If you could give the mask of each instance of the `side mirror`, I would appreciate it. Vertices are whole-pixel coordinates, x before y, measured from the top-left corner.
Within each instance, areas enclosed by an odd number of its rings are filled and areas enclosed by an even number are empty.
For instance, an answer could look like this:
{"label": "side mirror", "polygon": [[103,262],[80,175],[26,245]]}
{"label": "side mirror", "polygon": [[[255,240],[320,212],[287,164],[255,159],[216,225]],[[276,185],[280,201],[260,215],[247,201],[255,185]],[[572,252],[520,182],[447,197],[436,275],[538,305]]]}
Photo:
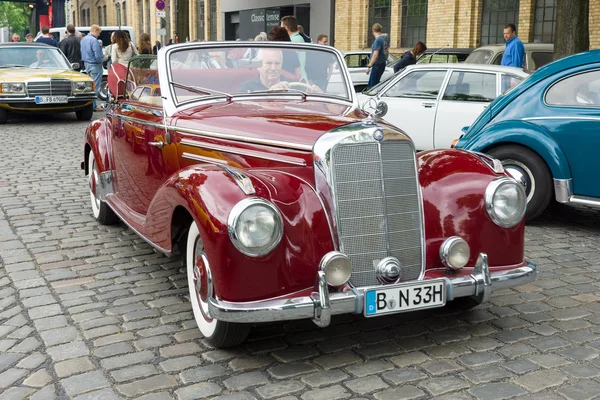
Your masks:
{"label": "side mirror", "polygon": [[375,114],[376,115],[381,118],[382,117],[386,115],[388,111],[388,107],[386,103],[382,101],[380,101],[377,105],[376,107]]}
{"label": "side mirror", "polygon": [[78,63],[71,63],[71,66],[73,70],[77,70],[80,69],[80,64]]}

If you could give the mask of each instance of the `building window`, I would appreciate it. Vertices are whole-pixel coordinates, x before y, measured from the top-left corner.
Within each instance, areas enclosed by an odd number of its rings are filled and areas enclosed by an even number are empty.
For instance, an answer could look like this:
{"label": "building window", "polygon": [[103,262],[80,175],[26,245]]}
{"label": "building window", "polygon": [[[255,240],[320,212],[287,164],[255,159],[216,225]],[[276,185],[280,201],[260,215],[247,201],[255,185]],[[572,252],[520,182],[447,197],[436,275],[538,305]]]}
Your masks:
{"label": "building window", "polygon": [[99,6],[97,7],[98,13],[98,24],[101,25],[102,25],[102,10],[101,6]]}
{"label": "building window", "polygon": [[556,0],[537,0],[535,8],[534,27],[534,42],[543,43],[554,43],[554,38],[556,22]]}
{"label": "building window", "polygon": [[419,41],[426,42],[427,18],[427,12],[428,0],[402,0],[402,38],[400,47],[411,48]]}
{"label": "building window", "polygon": [[127,26],[127,12],[126,3],[127,2],[123,1],[121,10],[122,10],[121,14],[122,20],[123,25]]}
{"label": "building window", "polygon": [[76,13],[77,12],[73,11],[73,18],[72,22],[74,25],[78,25],[76,23]]}
{"label": "building window", "polygon": [[104,23],[105,25],[109,25],[107,17],[107,8],[105,4],[103,7],[103,17]]}
{"label": "building window", "polygon": [[481,31],[480,40],[480,45],[497,44],[504,43],[503,31],[505,26],[510,23],[517,25],[519,12],[519,0],[506,0],[502,1],[492,0],[484,0],[483,6]]}
{"label": "building window", "polygon": [[91,13],[89,7],[87,10],[87,26],[91,26],[91,19],[90,21]]}
{"label": "building window", "polygon": [[81,20],[82,26],[85,26],[86,22],[86,18],[85,11],[86,13],[85,9],[82,9],[80,13],[81,15]]}
{"label": "building window", "polygon": [[196,40],[205,40],[205,0],[195,0],[196,2],[197,14],[198,18],[196,20]]}
{"label": "building window", "polygon": [[208,38],[212,41],[216,41],[217,39],[217,4],[216,0],[211,0],[210,5],[211,20],[210,21],[210,38]]}
{"label": "building window", "polygon": [[375,23],[379,23],[383,28],[382,32],[390,33],[391,0],[369,0],[369,15],[368,38],[368,44],[370,47],[373,43],[375,38],[372,34],[371,28]]}

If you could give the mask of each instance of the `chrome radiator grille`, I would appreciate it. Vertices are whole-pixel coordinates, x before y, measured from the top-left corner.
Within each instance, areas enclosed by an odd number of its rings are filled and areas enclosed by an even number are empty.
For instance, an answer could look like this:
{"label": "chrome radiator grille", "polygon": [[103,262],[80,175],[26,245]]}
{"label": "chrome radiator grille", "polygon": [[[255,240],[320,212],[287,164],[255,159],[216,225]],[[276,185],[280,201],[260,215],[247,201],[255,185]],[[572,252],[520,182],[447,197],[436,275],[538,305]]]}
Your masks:
{"label": "chrome radiator grille", "polygon": [[27,88],[29,96],[33,97],[34,96],[70,96],[72,91],[72,80],[56,79],[50,79],[52,80],[40,81],[33,81],[27,82]]}
{"label": "chrome radiator grille", "polygon": [[418,186],[415,168],[415,154],[410,141],[385,141],[380,143],[374,142],[346,144],[337,145],[332,151],[332,165],[340,248],[351,259],[353,268],[351,283],[356,287],[379,285],[375,272],[375,265],[382,259],[388,256],[394,256],[401,262],[403,274],[402,281],[416,280],[420,275],[422,268],[422,243],[421,214],[419,205]]}

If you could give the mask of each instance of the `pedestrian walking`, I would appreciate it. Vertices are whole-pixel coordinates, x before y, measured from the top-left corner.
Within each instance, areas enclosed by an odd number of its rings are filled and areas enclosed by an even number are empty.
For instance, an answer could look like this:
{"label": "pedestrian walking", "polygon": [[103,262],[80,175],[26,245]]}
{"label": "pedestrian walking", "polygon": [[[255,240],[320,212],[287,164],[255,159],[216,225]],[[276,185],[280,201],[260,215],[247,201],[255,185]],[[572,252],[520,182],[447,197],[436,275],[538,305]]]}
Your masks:
{"label": "pedestrian walking", "polygon": [[[293,16],[284,16],[281,20],[281,27],[286,30],[292,42],[301,43],[305,43],[305,41],[298,31],[297,19]],[[306,56],[305,52],[299,52],[300,68],[302,74],[302,78],[306,80],[307,79],[305,71],[306,60]]]}
{"label": "pedestrian walking", "polygon": [[514,24],[511,23],[506,25],[503,32],[506,43],[506,48],[500,64],[506,66],[511,66],[519,68],[526,68],[525,59],[525,52],[523,42],[516,36],[516,28]]}
{"label": "pedestrian walking", "polygon": [[34,38],[32,34],[30,33],[29,32],[26,36],[26,42],[29,43],[34,42]]}
{"label": "pedestrian walking", "polygon": [[138,54],[137,50],[133,45],[125,32],[121,30],[117,30],[119,31],[115,31],[115,44],[112,48],[111,53],[111,64],[118,63],[127,66],[130,60],[133,56]]}
{"label": "pedestrian walking", "polygon": [[312,39],[307,35],[305,34],[304,29],[302,25],[298,25],[298,32],[302,38],[303,38],[305,42],[310,43],[312,43]]}
{"label": "pedestrian walking", "polygon": [[114,48],[116,41],[115,36],[115,32],[114,30],[111,34],[110,39],[111,43],[103,48],[104,62],[106,64],[106,68],[108,69],[112,63],[111,57],[112,51],[113,46]]}
{"label": "pedestrian walking", "polygon": [[[324,92],[326,92],[327,86],[332,72],[334,59],[329,53],[318,51],[311,51],[308,57],[306,68],[306,73],[309,80],[312,84],[316,85]],[[320,34],[317,39],[317,44],[328,46],[328,36],[325,34]]]}
{"label": "pedestrian walking", "polygon": [[11,42],[20,42],[21,39],[19,34],[15,33],[14,33],[11,38]]}
{"label": "pedestrian walking", "polygon": [[166,45],[167,46],[174,44],[173,39],[168,39],[168,41]]}
{"label": "pedestrian walking", "polygon": [[42,34],[42,35],[35,41],[39,43],[43,43],[56,47],[58,47],[58,43],[49,30],[50,30],[48,26],[42,26],[41,30]]}
{"label": "pedestrian walking", "polygon": [[[90,33],[81,39],[80,46],[81,44],[81,57],[85,64],[87,73],[94,80],[96,97],[98,96],[102,81],[103,70],[102,65],[104,58],[102,48],[98,42],[98,38],[102,30],[99,26],[94,24],[90,28]],[[94,111],[102,111],[102,108],[97,107],[97,103],[94,99],[93,105]]]}
{"label": "pedestrian walking", "polygon": [[161,49],[162,45],[160,41],[156,40],[155,43],[155,44],[152,49],[152,54],[157,55],[158,51]]}
{"label": "pedestrian walking", "polygon": [[371,87],[379,83],[382,75],[385,69],[386,61],[385,39],[382,35],[382,27],[379,23],[375,23],[372,27],[372,33],[375,38],[374,42],[372,46],[372,51],[369,63],[366,72],[369,76],[368,87]]}
{"label": "pedestrian walking", "polygon": [[[59,46],[58,46],[68,59],[70,63],[74,63],[81,64],[81,48],[80,39],[77,38],[75,34],[75,26],[72,24],[68,24],[66,28],[66,37],[60,41]],[[76,69],[78,72],[81,68],[81,65],[80,68]]]}
{"label": "pedestrian walking", "polygon": [[153,50],[152,47],[149,34],[145,33],[141,33],[139,37],[139,39],[138,50],[140,54],[146,54],[151,55]]}
{"label": "pedestrian walking", "polygon": [[[299,78],[302,74],[300,66],[300,61],[298,55],[295,51],[291,50],[283,50],[283,70],[295,75]],[[277,41],[290,42],[291,39],[286,29],[282,27],[274,26],[269,33],[268,40],[271,41]]]}
{"label": "pedestrian walking", "polygon": [[405,52],[402,56],[400,60],[394,64],[393,69],[395,73],[405,68],[406,66],[416,64],[417,58],[427,50],[426,46],[423,42],[419,42],[410,50]]}

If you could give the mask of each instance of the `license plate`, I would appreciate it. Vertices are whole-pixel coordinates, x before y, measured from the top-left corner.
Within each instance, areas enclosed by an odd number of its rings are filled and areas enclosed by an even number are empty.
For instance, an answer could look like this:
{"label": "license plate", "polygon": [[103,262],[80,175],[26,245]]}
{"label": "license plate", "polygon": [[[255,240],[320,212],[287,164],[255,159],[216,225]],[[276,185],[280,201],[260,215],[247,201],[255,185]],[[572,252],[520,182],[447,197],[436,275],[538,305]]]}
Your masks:
{"label": "license plate", "polygon": [[67,96],[36,96],[35,99],[36,104],[43,104],[62,103],[68,103],[68,99]]}
{"label": "license plate", "polygon": [[364,315],[368,317],[384,314],[405,312],[414,310],[438,307],[443,307],[446,303],[446,284],[444,279],[431,280],[401,284],[391,286],[382,288],[370,289],[365,292],[365,302]]}

